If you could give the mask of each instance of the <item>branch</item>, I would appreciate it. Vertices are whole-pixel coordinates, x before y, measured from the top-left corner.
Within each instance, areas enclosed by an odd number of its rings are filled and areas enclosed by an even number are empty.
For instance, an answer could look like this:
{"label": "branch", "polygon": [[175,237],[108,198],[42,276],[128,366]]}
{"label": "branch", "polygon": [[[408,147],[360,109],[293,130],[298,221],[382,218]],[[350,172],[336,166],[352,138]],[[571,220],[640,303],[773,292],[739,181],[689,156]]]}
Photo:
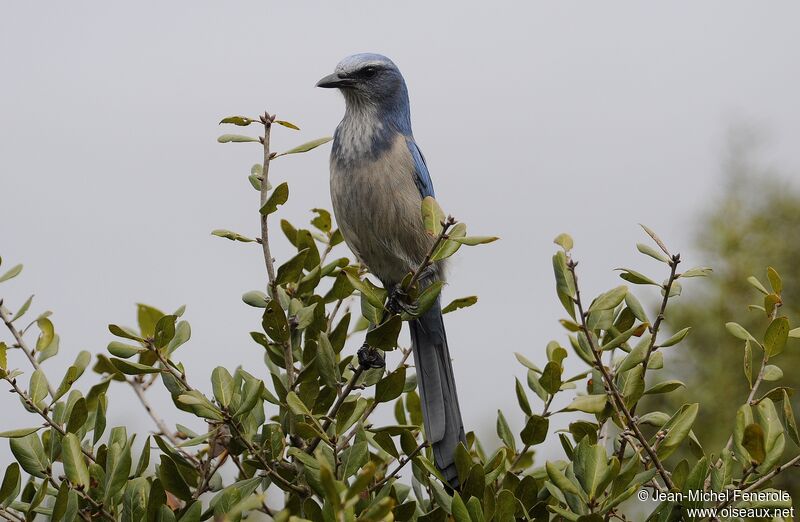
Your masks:
{"label": "branch", "polygon": [[[355,387],[356,383],[366,368],[367,367],[359,363],[359,366],[354,370],[353,374],[349,380],[324,420],[321,427],[323,432],[327,430],[334,420],[336,415],[348,396]],[[321,441],[321,437],[320,436],[314,438],[306,449],[306,453],[312,454]]]}
{"label": "branch", "polygon": [[[800,463],[800,455],[793,458],[782,465],[777,466],[774,470],[764,475],[759,479],[743,490],[743,493],[748,493],[756,490],[787,469]],[[731,503],[733,499],[730,499],[717,506],[717,509],[722,509]]]}
{"label": "branch", "polygon": [[425,270],[432,264],[431,259],[442,242],[448,238],[447,233],[450,227],[456,223],[455,219],[451,216],[449,216],[441,223],[442,229],[440,233],[426,255],[423,261],[417,268],[408,284],[408,288],[412,288],[414,285],[420,278]]}
{"label": "branch", "polygon": [[304,486],[299,486],[290,482],[274,470],[271,465],[264,456],[260,453],[255,445],[245,437],[243,433],[232,419],[228,419],[226,423],[235,431],[237,436],[242,442],[253,457],[257,459],[264,469],[267,474],[276,484],[280,484],[285,488],[289,489],[303,496],[309,495],[309,490]]}
{"label": "branch", "polygon": [[177,437],[173,431],[169,429],[164,420],[158,416],[146,397],[143,383],[135,379],[132,379],[127,381],[131,386],[140,402],[157,427],[160,433],[166,437],[181,454],[196,465],[199,465],[197,458],[187,452],[181,450],[180,447],[181,442]]}
{"label": "branch", "polygon": [[407,464],[421,451],[430,445],[427,441],[424,441],[416,447],[413,451],[398,462],[398,466],[388,475],[367,490],[367,493],[378,490],[401,471],[403,467]]}
{"label": "branch", "polygon": [[629,430],[631,430],[647,453],[665,484],[671,490],[676,489],[669,473],[664,467],[657,455],[644,436],[616,387],[611,376],[600,358],[600,352],[586,323],[586,313],[584,313],[574,262],[569,258],[568,267],[573,277],[576,293],[574,301],[578,308],[581,321],[581,328],[589,343],[595,360],[595,364],[600,372],[606,385],[618,407],[624,416]]}
{"label": "branch", "polygon": [[[260,205],[259,209],[265,205],[268,199],[269,188],[268,176],[271,157],[270,148],[270,141],[271,125],[275,118],[266,111],[260,119],[265,128],[264,136],[260,140],[263,145],[264,154],[260,195]],[[261,243],[270,287],[274,287],[275,277],[275,272],[273,259],[270,250],[268,231],[268,215],[264,214],[261,217]]]}
{"label": "branch", "polygon": [[[28,359],[35,370],[41,370],[41,367],[34,357],[35,350],[29,349],[23,338],[23,334],[18,331],[11,321],[10,315],[10,311],[5,308],[0,300],[0,317],[8,329],[12,334],[20,348],[25,354]],[[51,384],[47,380],[47,386],[51,397],[55,397],[55,391]]]}
{"label": "branch", "polygon": [[[670,296],[671,288],[678,277],[677,268],[680,261],[680,254],[671,256],[670,267],[671,267],[670,274],[666,284],[662,287],[664,291],[664,295],[661,304],[658,315],[650,329],[651,337],[645,357],[643,361],[643,368],[642,377],[644,380],[650,357],[655,348],[660,327],[663,321]],[[618,459],[621,461],[624,455],[627,439],[623,438],[620,444],[619,450],[617,452]],[[631,408],[631,414],[635,416],[636,404]]]}
{"label": "branch", "polygon": [[[28,407],[42,417],[48,425],[60,433],[61,436],[65,436],[67,433],[61,426],[51,419],[49,415],[42,409],[36,405],[33,401],[16,383],[16,379],[9,379],[7,376],[2,378],[13,387],[13,391],[17,393],[23,400]],[[92,452],[82,447],[81,446],[82,453],[87,457],[95,463],[96,459]]]}
{"label": "branch", "polygon": [[[272,156],[270,149],[271,126],[275,119],[276,115],[266,112],[259,118],[264,127],[264,136],[259,139],[263,146],[263,159],[259,209],[263,208],[269,197],[269,169]],[[261,230],[260,243],[262,247],[268,278],[268,292],[274,299],[277,295],[276,288],[276,275],[269,240],[268,214],[260,214]],[[292,390],[294,379],[294,365],[292,349],[289,342],[284,341],[282,344],[287,375],[288,387]]]}

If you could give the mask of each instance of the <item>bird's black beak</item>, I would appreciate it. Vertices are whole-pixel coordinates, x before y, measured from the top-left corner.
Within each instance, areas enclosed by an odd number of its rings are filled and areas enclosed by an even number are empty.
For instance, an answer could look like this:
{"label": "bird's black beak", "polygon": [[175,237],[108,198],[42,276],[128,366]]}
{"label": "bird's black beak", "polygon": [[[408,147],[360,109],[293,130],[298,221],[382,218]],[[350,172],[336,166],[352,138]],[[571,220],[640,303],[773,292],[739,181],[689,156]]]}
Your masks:
{"label": "bird's black beak", "polygon": [[316,83],[316,87],[327,88],[340,88],[350,86],[355,82],[350,78],[341,76],[337,73],[333,73],[321,79]]}

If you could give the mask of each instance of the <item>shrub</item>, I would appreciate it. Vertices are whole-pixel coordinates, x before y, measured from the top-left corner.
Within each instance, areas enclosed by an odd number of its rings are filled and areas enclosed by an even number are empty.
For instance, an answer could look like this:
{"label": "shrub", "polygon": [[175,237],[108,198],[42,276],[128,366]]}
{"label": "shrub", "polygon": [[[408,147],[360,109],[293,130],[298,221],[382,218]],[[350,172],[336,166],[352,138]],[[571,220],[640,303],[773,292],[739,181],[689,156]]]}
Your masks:
{"label": "shrub", "polygon": [[[225,134],[219,142],[261,142],[264,160],[252,169],[248,180],[259,193],[260,236],[250,237],[228,230],[214,230],[213,235],[262,247],[267,275],[267,288],[246,293],[243,302],[263,310],[262,323],[250,336],[263,351],[266,371],[218,367],[211,374],[212,397],[200,393],[176,356],[191,334],[182,308],[168,315],[151,306],[139,305],[136,329],[111,324],[108,354],[98,354],[92,367],[101,379],[83,394],[74,385],[92,363],[92,355],[82,351],[58,380],[50,381],[41,367],[58,349],[58,337],[48,311],[21,327],[30,299],[12,313],[3,305],[0,311],[11,341],[0,344],[0,375],[40,425],[1,432],[17,461],[6,467],[0,487],[0,516],[12,521],[31,520],[39,513],[55,520],[237,520],[264,513],[277,520],[349,521],[420,520],[469,522],[520,520],[625,520],[624,511],[641,512],[643,507],[624,503],[639,491],[661,496],[651,516],[655,521],[688,518],[690,507],[751,505],[723,497],[695,501],[679,493],[763,490],[773,477],[800,461],[800,455],[784,461],[785,436],[799,441],[787,389],[779,387],[762,394],[760,388],[790,337],[800,336],[780,313],[782,280],[771,270],[762,309],[768,323],[764,336],[755,336],[734,322],[727,327],[744,344],[745,367],[751,392],[738,411],[727,446],[706,450],[691,430],[699,414],[697,404],[685,404],[672,413],[642,410],[638,404],[645,395],[665,394],[684,386],[679,381],[646,379],[664,366],[664,353],[689,335],[685,328],[664,339],[661,328],[669,302],[680,295],[683,281],[710,273],[706,267],[679,271],[680,255],[671,253],[654,232],[644,228],[656,246],[638,245],[640,252],[661,262],[668,276],[662,284],[632,269],[621,269],[621,277],[630,284],[661,287],[663,297],[656,314],[649,314],[627,286],[619,286],[588,301],[581,295],[572,239],[564,233],[554,240],[559,247],[553,259],[557,295],[569,317],[562,322],[570,351],[554,340],[547,345],[543,369],[520,353],[516,357],[527,370],[527,386],[542,405],[535,407],[521,381],[513,383],[526,423],[520,434],[513,433],[500,410],[496,421],[500,447],[489,455],[471,431],[456,453],[460,489],[450,490],[433,464],[425,439],[415,377],[407,361],[411,350],[397,346],[402,323],[424,312],[440,294],[441,283],[420,288],[419,277],[429,264],[452,255],[462,247],[492,242],[490,236],[468,236],[466,226],[445,214],[431,197],[422,201],[421,216],[436,241],[424,263],[402,283],[411,303],[399,313],[387,310],[387,291],[369,280],[362,268],[346,257],[331,259],[331,252],[343,240],[326,210],[316,208],[309,230],[281,221],[279,227],[298,253],[276,267],[270,249],[272,217],[289,197],[288,183],[270,186],[270,163],[285,155],[307,152],[328,140],[318,139],[277,155],[269,150],[272,126],[297,127],[266,113],[259,118],[230,117],[222,123],[264,126],[262,138]],[[131,386],[156,424],[157,432],[144,438],[105,424],[111,384]],[[147,401],[147,390],[158,382],[169,391],[174,407],[202,419],[209,429],[203,434],[165,422]],[[566,459],[534,464],[533,450],[549,436],[558,436]],[[393,349],[400,352],[400,363],[386,370],[368,364]],[[376,408],[394,408],[395,425],[375,425],[370,421]],[[578,375],[564,376],[563,362],[570,352],[587,366]],[[569,429],[551,434],[550,416],[570,415]],[[476,296],[457,299],[444,308],[445,313],[476,303]],[[346,341],[363,337],[367,358],[353,353]],[[551,410],[559,393],[573,397],[565,409]],[[757,504],[790,508],[791,498]],[[19,265],[0,275],[0,282],[19,275]],[[225,484],[220,469],[235,470],[235,480]],[[25,385],[18,363],[31,367]]]}

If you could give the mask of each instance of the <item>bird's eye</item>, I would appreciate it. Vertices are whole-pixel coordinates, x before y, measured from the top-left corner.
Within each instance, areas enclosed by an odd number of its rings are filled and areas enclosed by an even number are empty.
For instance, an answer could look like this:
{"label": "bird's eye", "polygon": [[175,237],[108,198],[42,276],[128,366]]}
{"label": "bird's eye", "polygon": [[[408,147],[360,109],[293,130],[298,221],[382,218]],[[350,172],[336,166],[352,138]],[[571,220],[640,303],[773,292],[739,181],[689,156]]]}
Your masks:
{"label": "bird's eye", "polygon": [[373,66],[368,66],[361,69],[360,74],[363,78],[369,78],[374,77],[377,72],[377,68]]}

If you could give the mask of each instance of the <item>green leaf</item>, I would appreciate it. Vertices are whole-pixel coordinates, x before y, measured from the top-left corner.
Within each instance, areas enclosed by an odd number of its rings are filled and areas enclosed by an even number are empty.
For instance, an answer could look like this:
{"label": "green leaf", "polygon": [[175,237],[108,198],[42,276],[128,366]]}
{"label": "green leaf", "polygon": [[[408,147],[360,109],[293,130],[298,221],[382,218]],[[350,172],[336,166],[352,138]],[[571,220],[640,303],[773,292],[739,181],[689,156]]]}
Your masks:
{"label": "green leaf", "polygon": [[787,341],[790,328],[788,319],[785,317],[778,317],[771,322],[766,331],[764,339],[764,346],[767,353],[770,357],[780,354],[783,350]]}
{"label": "green leaf", "polygon": [[432,196],[427,196],[423,199],[421,207],[423,222],[427,233],[433,237],[437,237],[441,234],[443,227],[442,223],[447,218],[436,200]]}
{"label": "green leaf", "polygon": [[562,383],[561,376],[563,369],[559,363],[550,360],[545,367],[539,382],[544,389],[550,394],[555,394],[560,388]]}
{"label": "green leaf", "polygon": [[763,285],[755,276],[749,276],[747,279],[748,283],[749,283],[760,292],[764,294],[764,295],[768,295],[770,293]]}
{"label": "green leaf", "polygon": [[38,369],[31,374],[28,393],[29,397],[33,403],[41,408],[42,406],[42,402],[48,394],[48,382],[42,370]]}
{"label": "green leaf", "polygon": [[278,154],[272,159],[282,156],[291,154],[304,153],[314,149],[332,140],[332,137],[322,137],[302,144],[284,152]]}
{"label": "green leaf", "polygon": [[271,192],[269,197],[260,210],[261,215],[268,215],[275,212],[279,206],[283,205],[288,201],[289,191],[288,183],[282,182]]}
{"label": "green leaf", "polygon": [[127,329],[126,329],[114,324],[110,324],[108,327],[109,331],[115,336],[137,341],[142,342],[145,340],[143,339]]}
{"label": "green leaf", "polygon": [[11,439],[24,437],[36,432],[42,428],[42,426],[37,426],[39,427],[23,428],[0,432],[0,438],[7,438]]}
{"label": "green leaf", "polygon": [[23,304],[13,316],[10,322],[14,322],[25,314],[29,308],[32,302],[34,296],[32,294]]}
{"label": "green leaf", "polygon": [[211,378],[214,396],[221,406],[226,408],[230,405],[234,392],[234,382],[233,378],[226,368],[219,366],[213,370]]}
{"label": "green leaf", "polygon": [[31,434],[24,437],[18,438],[14,438],[10,440],[10,448],[13,455],[24,471],[33,476],[39,478],[46,478],[46,471],[50,464],[47,458],[40,439],[36,434]]}
{"label": "green leaf", "polygon": [[290,331],[287,319],[285,313],[278,300],[272,299],[267,306],[262,317],[262,326],[266,334],[275,342],[280,343],[288,341],[290,337]]}
{"label": "green leaf", "polygon": [[800,445],[800,437],[795,420],[791,403],[787,392],[783,389],[783,406],[784,420],[788,433],[790,437],[796,445]]}
{"label": "green leaf", "polygon": [[553,484],[564,493],[569,493],[577,496],[581,496],[581,493],[575,484],[569,480],[559,468],[553,462],[546,462],[545,466],[548,477]]}
{"label": "green leaf", "polygon": [[375,398],[376,402],[381,403],[392,401],[401,395],[405,386],[406,376],[406,366],[402,366],[386,376],[377,383],[375,393]]}
{"label": "green leaf", "polygon": [[659,247],[667,256],[671,255],[662,240],[648,227],[640,223],[640,225],[643,229],[653,240]]}
{"label": "green leaf", "polygon": [[474,246],[491,243],[498,240],[500,237],[492,236],[465,236],[467,237],[454,238],[451,240],[463,245],[468,246]]}
{"label": "green leaf", "polygon": [[683,340],[688,334],[692,327],[688,327],[679,331],[672,336],[658,345],[661,347],[668,347],[677,344]]}
{"label": "green leaf", "polygon": [[0,505],[7,505],[5,501],[14,499],[18,493],[21,486],[21,479],[20,466],[15,461],[6,470],[0,488]]}
{"label": "green leaf", "polygon": [[290,122],[283,120],[274,120],[273,123],[280,125],[293,130],[300,130],[300,128],[296,125]]}
{"label": "green leaf", "polygon": [[764,432],[760,425],[755,423],[753,423],[746,426],[743,434],[742,445],[750,455],[752,463],[757,465],[764,461],[766,456],[764,436]]}
{"label": "green leaf", "polygon": [[588,311],[591,312],[599,310],[608,310],[616,308],[624,299],[628,291],[627,286],[621,285],[597,297],[590,306]]}
{"label": "green leaf", "polygon": [[239,126],[247,126],[256,121],[248,117],[240,116],[232,116],[228,117],[222,119],[218,124],[233,124]]}
{"label": "green leaf", "polygon": [[778,366],[772,365],[767,365],[764,367],[763,378],[766,381],[775,381],[781,379],[783,376],[783,371]]}
{"label": "green leaf", "polygon": [[279,267],[277,273],[276,280],[278,284],[284,284],[297,281],[303,273],[303,271],[310,249],[305,248],[300,250],[297,254]]}
{"label": "green leaf", "polygon": [[574,243],[572,237],[568,234],[564,233],[560,233],[553,241],[554,243],[562,247],[564,251],[568,252],[573,249]]}
{"label": "green leaf", "polygon": [[664,263],[669,264],[670,262],[669,258],[664,255],[660,252],[645,244],[637,243],[637,249],[642,253],[652,258]]}
{"label": "green leaf", "polygon": [[599,414],[604,410],[608,399],[606,395],[586,395],[582,396],[578,396],[563,410],[568,411],[580,411],[593,414]]}
{"label": "green leaf", "polygon": [[523,386],[519,380],[520,379],[515,378],[515,390],[518,402],[521,409],[528,416],[532,415],[532,410],[525,391]]}
{"label": "green leaf", "polygon": [[685,271],[680,274],[680,278],[699,277],[703,277],[707,276],[712,273],[712,268],[708,267],[696,267]]}
{"label": "green leaf", "polygon": [[335,388],[339,383],[341,376],[334,351],[328,336],[325,332],[321,332],[319,336],[317,350],[317,361],[316,365],[323,383],[330,388]]}
{"label": "green leaf", "polygon": [[755,343],[760,346],[760,344],[744,327],[737,323],[733,322],[728,322],[725,326],[726,328],[733,336],[745,341],[749,340]]}
{"label": "green leaf", "polygon": [[161,455],[161,461],[158,470],[158,476],[165,490],[173,494],[180,499],[186,501],[191,500],[192,496],[191,490],[179,471],[177,466],[173,460],[167,455]]}
{"label": "green leaf", "polygon": [[110,358],[110,361],[117,370],[126,375],[137,375],[159,373],[161,369],[142,364],[117,358]]}
{"label": "green leaf", "polygon": [[366,342],[370,347],[386,351],[392,350],[398,346],[398,339],[402,326],[402,321],[400,315],[394,315],[375,328],[369,331],[366,336]]}
{"label": "green leaf", "polygon": [[255,242],[256,240],[242,235],[232,231],[224,229],[216,229],[211,232],[211,235],[228,239],[233,241],[246,242]]}
{"label": "green leaf", "polygon": [[225,134],[218,137],[217,140],[220,143],[227,143],[258,142],[258,138],[248,136],[233,134]]}
{"label": "green leaf", "polygon": [[136,346],[130,345],[117,341],[113,341],[108,344],[107,349],[111,354],[117,357],[126,359],[138,354],[140,352],[144,350],[141,346]]}
{"label": "green leaf", "polygon": [[87,488],[90,483],[90,475],[81,448],[80,439],[73,433],[67,433],[62,440],[62,459],[66,476],[73,485]]}
{"label": "green leaf", "polygon": [[697,415],[699,408],[699,404],[695,403],[693,404],[685,405],[675,413],[663,428],[667,433],[658,449],[658,454],[660,458],[666,458],[675,451],[683,440],[688,436]]}
{"label": "green leaf", "polygon": [[497,415],[496,430],[498,435],[506,446],[510,449],[512,453],[516,453],[516,446],[514,436],[501,410],[497,409]]}
{"label": "green leaf", "polygon": [[683,382],[676,380],[667,380],[656,384],[644,392],[645,395],[659,394],[668,393],[677,389],[686,386]]}
{"label": "green leaf", "polygon": [[442,314],[446,314],[457,310],[463,308],[470,307],[478,302],[478,296],[469,296],[467,297],[458,298],[452,301],[442,309]]}
{"label": "green leaf", "polygon": [[147,520],[147,503],[150,488],[147,479],[143,477],[136,477],[127,483],[123,497],[122,510],[122,522],[137,522]]}
{"label": "green leaf", "polygon": [[106,415],[108,402],[105,393],[101,393],[97,398],[97,404],[95,412],[95,421],[93,429],[93,443],[96,444],[103,434],[106,426]]}
{"label": "green leaf", "polygon": [[163,348],[174,338],[176,329],[175,324],[177,317],[174,315],[165,315],[157,321],[155,328],[153,344],[158,348]]}
{"label": "green leaf", "polygon": [[521,439],[524,444],[532,446],[539,444],[545,441],[549,427],[549,418],[537,415],[533,415],[528,418],[526,425],[520,433]]}
{"label": "green leaf", "polygon": [[36,351],[40,352],[49,346],[54,339],[55,334],[52,322],[46,318],[39,318],[36,322],[41,331],[36,343]]}
{"label": "green leaf", "polygon": [[66,427],[66,431],[72,433],[77,433],[85,424],[88,418],[88,410],[86,404],[86,400],[81,396],[73,405],[70,414],[68,422]]}
{"label": "green leaf", "polygon": [[623,279],[634,284],[643,285],[649,285],[660,286],[658,283],[641,273],[630,269],[624,268],[618,268],[614,270],[618,270],[621,271],[620,276]]}
{"label": "green leaf", "polygon": [[780,276],[776,270],[772,267],[768,267],[767,272],[768,277],[771,286],[773,290],[776,294],[780,295],[782,291],[782,281]]}
{"label": "green leaf", "polygon": [[0,283],[4,282],[11,279],[15,277],[21,273],[23,266],[22,264],[18,264],[10,269],[0,276]]}

